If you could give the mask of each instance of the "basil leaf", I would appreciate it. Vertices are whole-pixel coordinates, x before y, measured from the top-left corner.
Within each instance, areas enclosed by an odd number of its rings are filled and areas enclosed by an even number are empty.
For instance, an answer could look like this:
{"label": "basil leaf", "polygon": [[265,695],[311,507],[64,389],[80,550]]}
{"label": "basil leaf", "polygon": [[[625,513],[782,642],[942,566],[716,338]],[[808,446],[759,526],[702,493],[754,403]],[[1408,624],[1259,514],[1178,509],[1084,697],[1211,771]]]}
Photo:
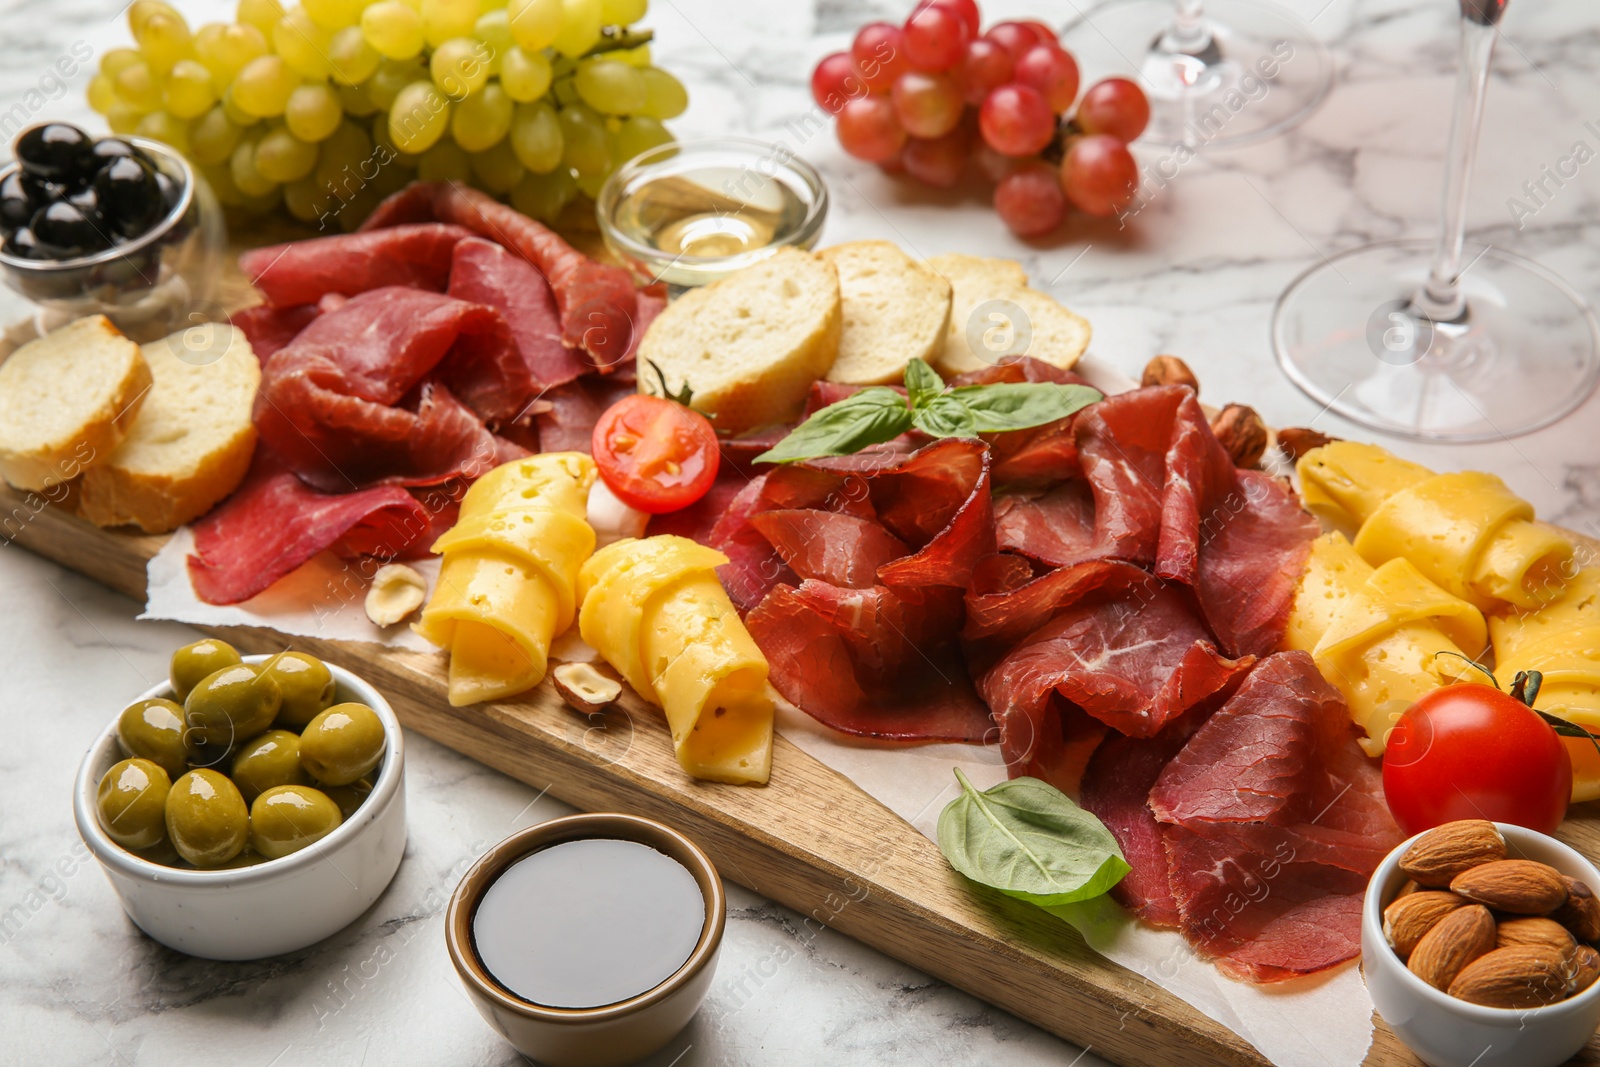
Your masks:
{"label": "basil leaf", "polygon": [[964,792],[944,809],[938,822],[937,837],[941,851],[954,868],[969,879],[1046,908],[1100,896],[1117,884],[1130,869],[1110,831],[1092,814],[1078,807],[1063,793],[1041,780],[1025,777],[1009,780],[979,794],[958,768],[955,772]]}
{"label": "basil leaf", "polygon": [[997,432],[1032,428],[1062,419],[1103,398],[1103,394],[1087,386],[1040,382],[1022,382],[960,387],[952,390],[948,395],[959,399],[971,413],[977,432]]}
{"label": "basil leaf", "polygon": [[945,384],[938,374],[921,358],[914,358],[908,362],[905,372],[904,381],[913,409],[920,408],[945,391]]}
{"label": "basil leaf", "polygon": [[913,412],[912,421],[916,428],[933,437],[974,437],[979,431],[972,413],[962,401],[950,394],[942,393],[932,397]]}
{"label": "basil leaf", "polygon": [[802,459],[852,454],[870,445],[890,441],[911,427],[912,415],[905,397],[889,387],[877,386],[864,389],[817,411],[773,447],[755,458],[755,462],[784,463]]}

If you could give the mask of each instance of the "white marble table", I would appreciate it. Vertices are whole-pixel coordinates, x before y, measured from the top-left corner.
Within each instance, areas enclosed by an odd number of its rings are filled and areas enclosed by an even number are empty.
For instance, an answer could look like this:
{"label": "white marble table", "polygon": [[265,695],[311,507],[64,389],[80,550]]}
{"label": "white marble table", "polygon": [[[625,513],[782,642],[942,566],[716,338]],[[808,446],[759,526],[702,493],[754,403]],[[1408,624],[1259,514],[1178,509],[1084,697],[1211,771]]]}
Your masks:
{"label": "white marble table", "polygon": [[[222,965],[186,959],[145,940],[127,921],[72,828],[68,790],[81,750],[125,700],[163,674],[167,653],[194,635],[180,626],[133,622],[138,605],[4,543],[0,549],[0,1064],[506,1064],[520,1059],[481,1022],[461,994],[444,952],[440,908],[474,854],[519,827],[567,812],[564,805],[417,736],[409,747],[410,842],[399,877],[353,928],[304,953],[263,963]],[[830,131],[806,135],[809,67],[870,16],[904,17],[905,2],[655,0],[648,24],[658,29],[657,57],[687,81],[694,104],[675,128],[681,136],[733,132],[783,141],[822,168],[835,198],[824,241],[885,236],[927,256],[952,249],[1022,258],[1035,280],[1094,322],[1094,351],[1134,373],[1152,353],[1177,352],[1196,368],[1208,400],[1250,402],[1272,421],[1348,432],[1281,377],[1268,352],[1268,313],[1281,287],[1319,257],[1372,239],[1432,233],[1452,69],[1454,3],[1437,0],[1295,0],[1336,52],[1340,79],[1328,103],[1298,132],[1255,148],[1204,153],[1153,199],[1131,228],[1085,224],[1048,248],[1011,239],[981,197],[905,187],[842,155]],[[661,1055],[659,1064],[1095,1063],[1097,1058],[832,931],[811,937],[790,911],[730,886],[730,921],[720,973],[705,1012]],[[1600,298],[1600,164],[1587,165],[1519,230],[1505,201],[1580,141],[1600,150],[1600,31],[1583,0],[1512,5],[1497,62],[1471,215],[1474,237],[1527,254],[1560,272],[1591,299]],[[1443,466],[1498,471],[1555,520],[1600,536],[1600,396],[1558,426],[1519,440],[1456,448],[1401,447],[1407,455]],[[0,0],[0,124],[19,114],[87,120],[81,73],[55,101],[48,69],[79,40],[97,49],[122,41],[116,0]],[[1075,2],[985,4],[986,21],[1011,14],[1070,18]],[[0,319],[15,320],[25,308],[4,293]]]}

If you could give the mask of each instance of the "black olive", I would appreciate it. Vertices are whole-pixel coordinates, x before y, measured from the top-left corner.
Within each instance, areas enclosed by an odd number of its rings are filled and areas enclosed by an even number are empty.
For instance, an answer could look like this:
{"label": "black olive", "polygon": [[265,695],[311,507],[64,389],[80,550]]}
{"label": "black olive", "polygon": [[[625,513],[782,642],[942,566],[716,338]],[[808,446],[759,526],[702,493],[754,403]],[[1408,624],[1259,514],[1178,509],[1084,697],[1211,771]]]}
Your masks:
{"label": "black olive", "polygon": [[39,248],[37,237],[25,226],[14,231],[5,238],[3,248],[7,254],[24,259],[45,259],[50,257]]}
{"label": "black olive", "polygon": [[92,184],[91,185],[71,193],[66,197],[67,201],[77,207],[88,218],[100,227],[100,212],[96,190]]}
{"label": "black olive", "polygon": [[18,170],[8,175],[0,183],[0,228],[9,231],[25,226],[36,209],[30,200],[22,180],[22,172]]}
{"label": "black olive", "polygon": [[93,162],[91,166],[96,172],[107,163],[117,158],[129,156],[139,159],[153,166],[153,162],[143,150],[127,141],[117,137],[106,137],[94,142],[92,149]]}
{"label": "black olive", "polygon": [[93,143],[84,131],[66,123],[49,123],[31,128],[22,133],[15,144],[15,152],[24,169],[31,174],[53,181],[78,185],[85,184],[93,175]]}
{"label": "black olive", "polygon": [[180,201],[182,190],[180,184],[158,168],[155,172],[157,182],[160,188],[165,211],[170,211]]}
{"label": "black olive", "polygon": [[34,212],[66,196],[68,192],[67,186],[43,178],[23,170],[20,174],[20,181]]}
{"label": "black olive", "polygon": [[110,246],[110,237],[77,207],[68,201],[62,200],[39,210],[29,226],[41,246],[53,252],[53,258],[70,259],[100,251]]}
{"label": "black olive", "polygon": [[134,157],[122,157],[108,162],[94,179],[93,188],[97,196],[100,209],[111,229],[124,237],[133,237],[146,233],[166,211],[156,173],[149,165]]}

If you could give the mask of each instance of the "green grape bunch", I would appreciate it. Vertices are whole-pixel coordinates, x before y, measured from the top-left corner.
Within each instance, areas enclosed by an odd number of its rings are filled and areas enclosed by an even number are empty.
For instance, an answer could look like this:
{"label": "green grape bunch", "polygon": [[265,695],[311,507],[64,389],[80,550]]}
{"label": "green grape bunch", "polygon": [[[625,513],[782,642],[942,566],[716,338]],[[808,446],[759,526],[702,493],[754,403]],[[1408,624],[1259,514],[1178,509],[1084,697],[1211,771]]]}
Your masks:
{"label": "green grape bunch", "polygon": [[594,197],[614,169],[641,152],[674,140],[664,123],[687,109],[687,92],[674,76],[650,63],[651,31],[635,27],[646,16],[648,0],[306,0],[286,10],[278,0],[238,0],[234,23],[208,23],[195,30],[164,0],[136,0],[127,12],[134,45],[107,51],[88,87],[88,101],[116,133],[150,137],[175,147],[197,166],[224,205],[257,213],[283,208],[298,220],[353,229],[385,197],[415,179],[463,181],[502,197],[528,215],[552,222],[578,193]]}

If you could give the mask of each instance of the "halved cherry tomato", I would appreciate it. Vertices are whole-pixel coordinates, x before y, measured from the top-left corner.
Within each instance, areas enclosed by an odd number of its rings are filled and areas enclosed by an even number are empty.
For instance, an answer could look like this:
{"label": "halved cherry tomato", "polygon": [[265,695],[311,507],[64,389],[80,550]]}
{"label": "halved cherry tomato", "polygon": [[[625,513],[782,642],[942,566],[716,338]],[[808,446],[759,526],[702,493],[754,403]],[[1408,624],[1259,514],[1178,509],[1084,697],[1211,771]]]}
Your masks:
{"label": "halved cherry tomato", "polygon": [[630,395],[612,405],[600,418],[593,432],[592,453],[601,477],[618,498],[633,508],[652,514],[663,514],[689,506],[705,494],[715,480],[720,460],[717,438],[709,421],[701,414],[676,401],[649,395]]}
{"label": "halved cherry tomato", "polygon": [[1566,815],[1572,787],[1572,762],[1562,738],[1527,705],[1487,684],[1464,683],[1446,686],[1419,699],[1401,717],[1390,734],[1383,761],[1383,780],[1388,804],[1403,832],[1409,836],[1454,819],[1483,819],[1512,823],[1552,834]]}

